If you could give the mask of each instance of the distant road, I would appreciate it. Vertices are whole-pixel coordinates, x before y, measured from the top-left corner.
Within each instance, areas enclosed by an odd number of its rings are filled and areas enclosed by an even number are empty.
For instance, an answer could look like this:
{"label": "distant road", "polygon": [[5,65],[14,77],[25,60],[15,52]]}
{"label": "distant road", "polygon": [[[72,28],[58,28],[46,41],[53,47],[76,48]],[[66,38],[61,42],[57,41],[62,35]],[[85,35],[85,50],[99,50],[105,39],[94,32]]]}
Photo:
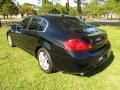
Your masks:
{"label": "distant road", "polygon": [[94,26],[102,26],[100,25],[104,26],[108,25],[115,26],[120,26],[120,21],[118,22],[87,22],[90,24]]}

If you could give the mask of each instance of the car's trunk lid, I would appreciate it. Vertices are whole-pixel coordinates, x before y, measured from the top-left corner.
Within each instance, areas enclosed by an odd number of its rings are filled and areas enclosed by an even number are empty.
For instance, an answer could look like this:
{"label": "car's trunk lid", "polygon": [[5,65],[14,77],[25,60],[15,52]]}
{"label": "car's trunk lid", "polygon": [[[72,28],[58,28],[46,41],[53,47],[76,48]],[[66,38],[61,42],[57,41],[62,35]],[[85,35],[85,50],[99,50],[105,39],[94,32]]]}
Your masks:
{"label": "car's trunk lid", "polygon": [[92,45],[93,47],[91,51],[93,51],[102,47],[106,44],[107,36],[105,32],[106,31],[95,29],[97,28],[86,28],[88,29],[79,30],[75,30],[74,32],[75,34],[86,42]]}

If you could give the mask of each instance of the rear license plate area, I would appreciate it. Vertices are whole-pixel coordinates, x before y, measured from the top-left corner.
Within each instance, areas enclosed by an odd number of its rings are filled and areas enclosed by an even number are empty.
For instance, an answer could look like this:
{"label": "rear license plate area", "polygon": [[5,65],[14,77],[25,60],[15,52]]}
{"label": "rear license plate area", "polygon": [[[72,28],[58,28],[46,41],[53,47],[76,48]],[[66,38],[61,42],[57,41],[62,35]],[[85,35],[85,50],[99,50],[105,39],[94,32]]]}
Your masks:
{"label": "rear license plate area", "polygon": [[99,62],[103,60],[104,58],[102,55],[99,59]]}
{"label": "rear license plate area", "polygon": [[99,58],[99,62],[107,58],[107,54],[104,55],[100,57]]}

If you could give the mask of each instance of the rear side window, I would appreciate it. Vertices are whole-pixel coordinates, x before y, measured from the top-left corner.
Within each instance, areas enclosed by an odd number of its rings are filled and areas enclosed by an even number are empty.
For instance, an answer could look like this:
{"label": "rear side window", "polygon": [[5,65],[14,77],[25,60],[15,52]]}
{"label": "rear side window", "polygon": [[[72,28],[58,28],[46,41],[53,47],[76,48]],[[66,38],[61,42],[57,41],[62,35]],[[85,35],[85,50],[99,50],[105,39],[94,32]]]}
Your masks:
{"label": "rear side window", "polygon": [[29,30],[31,30],[44,31],[46,28],[48,23],[47,22],[44,18],[33,18],[29,26]]}
{"label": "rear side window", "polygon": [[46,20],[43,19],[39,28],[39,31],[42,31],[46,29],[47,28],[47,24],[48,24]]}
{"label": "rear side window", "polygon": [[27,29],[30,19],[31,18],[26,18],[19,24],[24,27],[23,28],[23,29]]}
{"label": "rear side window", "polygon": [[29,29],[30,30],[38,30],[40,26],[42,19],[40,18],[33,18],[30,24]]}

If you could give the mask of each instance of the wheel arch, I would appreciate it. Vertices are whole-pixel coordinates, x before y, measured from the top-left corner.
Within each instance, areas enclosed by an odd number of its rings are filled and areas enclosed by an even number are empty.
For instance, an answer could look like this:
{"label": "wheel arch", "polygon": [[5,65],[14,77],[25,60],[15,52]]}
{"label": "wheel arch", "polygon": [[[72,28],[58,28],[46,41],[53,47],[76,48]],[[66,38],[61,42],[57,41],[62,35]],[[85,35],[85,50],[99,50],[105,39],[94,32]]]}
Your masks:
{"label": "wheel arch", "polygon": [[6,34],[6,37],[8,41],[8,36],[10,33],[10,32],[9,30]]}
{"label": "wheel arch", "polygon": [[37,59],[37,53],[39,49],[43,47],[44,48],[48,50],[51,50],[51,48],[50,44],[46,41],[41,44],[43,45],[38,46],[35,50],[35,56]]}

